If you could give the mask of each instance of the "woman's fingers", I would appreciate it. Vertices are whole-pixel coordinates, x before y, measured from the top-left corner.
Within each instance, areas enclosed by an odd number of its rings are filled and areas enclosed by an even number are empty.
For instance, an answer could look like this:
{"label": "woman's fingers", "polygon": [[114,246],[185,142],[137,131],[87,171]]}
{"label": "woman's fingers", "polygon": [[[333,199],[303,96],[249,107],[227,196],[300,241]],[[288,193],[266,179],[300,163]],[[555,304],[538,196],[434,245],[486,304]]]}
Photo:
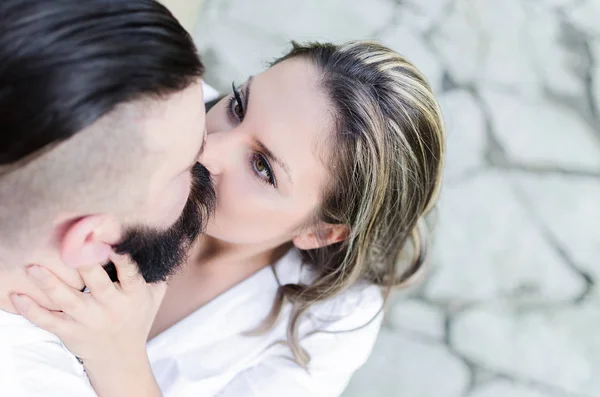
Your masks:
{"label": "woman's fingers", "polygon": [[10,298],[14,306],[20,314],[32,323],[39,327],[60,337],[65,337],[65,332],[69,332],[71,328],[71,322],[64,313],[56,312],[51,311],[40,306],[32,299],[25,295],[12,294]]}
{"label": "woman's fingers", "polygon": [[126,293],[136,290],[140,285],[144,285],[145,281],[140,272],[137,264],[127,255],[122,255],[114,254],[109,257],[115,265],[120,287]]}
{"label": "woman's fingers", "polygon": [[96,301],[103,302],[110,301],[115,298],[115,296],[118,292],[118,290],[109,277],[103,266],[99,265],[97,266],[91,266],[78,268],[78,271],[83,280],[85,285]]}
{"label": "woman's fingers", "polygon": [[85,312],[82,293],[68,285],[49,271],[41,266],[34,265],[27,268],[27,273],[29,277],[52,302],[62,311],[74,318],[80,318]]}

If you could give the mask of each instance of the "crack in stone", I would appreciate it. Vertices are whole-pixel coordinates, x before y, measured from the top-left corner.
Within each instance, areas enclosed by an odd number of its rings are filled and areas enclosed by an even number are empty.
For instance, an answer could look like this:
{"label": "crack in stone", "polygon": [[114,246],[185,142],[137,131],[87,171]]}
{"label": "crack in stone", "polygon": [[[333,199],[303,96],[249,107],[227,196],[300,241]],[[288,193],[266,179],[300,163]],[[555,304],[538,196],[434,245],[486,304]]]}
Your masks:
{"label": "crack in stone", "polygon": [[429,28],[424,31],[424,39],[429,40],[437,30],[436,27],[441,26],[443,20],[449,17],[456,7],[456,2],[459,0],[449,0],[444,6],[438,17],[433,20]]}
{"label": "crack in stone", "polygon": [[509,171],[519,171],[530,174],[543,175],[550,175],[554,174],[556,175],[580,177],[583,178],[600,179],[600,170],[569,169],[557,166],[537,165],[531,164],[513,163],[506,161],[496,161],[491,164],[491,168],[494,168]]}
{"label": "crack in stone", "polygon": [[[462,89],[470,93],[473,97],[477,105],[481,109],[484,120],[484,129],[486,136],[486,140],[484,152],[484,157],[485,165],[494,167],[499,164],[506,165],[511,164],[508,160],[505,150],[496,135],[494,126],[492,121],[491,112],[486,102],[484,101],[475,85],[471,83],[465,84],[460,84],[455,81],[445,68],[442,83],[442,90],[443,92],[455,89]],[[468,171],[467,172],[466,180],[467,179],[478,173],[481,169]],[[462,175],[456,179],[463,180]],[[452,183],[457,182],[454,179]]]}
{"label": "crack in stone", "polygon": [[[443,20],[447,18],[452,12],[455,9],[457,0],[451,0],[446,3],[439,16],[432,22],[430,27],[421,34],[423,41],[427,46],[427,47],[435,57],[442,70],[442,80],[441,93],[449,91],[461,87],[453,79],[447,67],[440,56],[433,42],[433,36],[437,31],[437,27],[441,25]],[[401,3],[404,0],[395,0]]]}
{"label": "crack in stone", "polygon": [[443,313],[445,314],[444,321],[444,330],[443,343],[448,346],[450,346],[450,337],[451,333],[452,319],[453,315],[448,313]]}
{"label": "crack in stone", "polygon": [[600,115],[598,112],[598,104],[594,95],[594,71],[596,64],[591,48],[589,35],[576,26],[569,22],[563,10],[557,12],[561,20],[561,29],[562,35],[560,44],[569,48],[572,52],[574,49],[581,59],[581,67],[578,73],[582,79],[584,92],[581,100],[583,103],[578,106],[574,106],[559,93],[550,91],[551,96],[558,98],[572,108],[576,108],[596,133],[595,136],[600,142]]}
{"label": "crack in stone", "polygon": [[388,30],[392,29],[401,23],[400,19],[403,8],[408,8],[417,9],[410,4],[405,4],[405,0],[392,0],[393,7],[393,11],[392,15],[389,20],[380,27],[372,32],[369,37],[373,39],[378,39],[385,34]]}
{"label": "crack in stone", "polygon": [[484,127],[486,135],[486,146],[484,152],[484,159],[488,165],[492,165],[498,162],[505,163],[509,163],[505,150],[496,135],[494,125],[492,121],[491,111],[486,103],[481,96],[478,90],[474,87],[468,87],[467,90],[471,92],[482,112],[484,119]]}
{"label": "crack in stone", "polygon": [[[493,379],[500,379],[523,385],[543,393],[551,397],[593,397],[589,395],[572,393],[559,387],[525,377],[523,377],[494,368],[467,356],[454,347],[452,340],[452,327],[455,320],[460,314],[476,306],[483,307],[490,301],[465,303],[456,308],[445,302],[431,301],[420,292],[410,297],[414,300],[419,301],[437,308],[444,313],[444,333],[442,341],[415,330],[407,330],[402,327],[388,325],[387,330],[402,332],[408,338],[429,345],[443,345],[449,353],[463,364],[469,373],[469,382],[463,395],[466,397],[477,388]],[[542,305],[531,305],[527,311],[555,310],[567,304],[571,306],[574,302],[565,302]],[[481,374],[488,374],[487,382],[481,382]]]}
{"label": "crack in stone", "polygon": [[517,383],[538,391],[544,394],[549,397],[594,397],[590,395],[574,393],[552,385],[537,381],[512,375],[507,373],[501,372],[496,372],[496,376],[500,379],[515,383]]}
{"label": "crack in stone", "polygon": [[492,168],[487,165],[479,167],[474,167],[467,169],[463,171],[459,174],[451,177],[445,177],[444,184],[447,186],[452,186],[465,183],[481,174],[482,173]]}
{"label": "crack in stone", "polygon": [[[396,330],[403,332],[404,336],[415,341],[432,346],[440,345],[446,348],[450,354],[464,365],[467,370],[469,379],[467,386],[464,391],[464,396],[467,396],[472,390],[476,384],[475,380],[476,378],[476,373],[479,369],[472,361],[458,353],[455,349],[452,348],[447,337],[448,333],[447,332],[442,341],[438,339],[432,338],[424,334],[417,331],[407,331],[399,327]],[[451,326],[450,321],[450,315],[445,314],[445,328]]]}
{"label": "crack in stone", "polygon": [[[464,85],[461,87],[472,93],[482,111],[486,133],[486,147],[484,153],[484,158],[488,167],[509,170],[518,170],[530,173],[541,174],[556,174],[582,177],[593,178],[600,178],[600,170],[571,169],[558,166],[528,164],[518,163],[510,161],[502,145],[496,136],[494,126],[491,115],[491,111],[488,105],[481,97],[477,89],[471,85]],[[600,122],[598,126],[594,125],[595,130],[600,131]],[[597,137],[600,138],[600,132]]]}
{"label": "crack in stone", "polygon": [[452,327],[455,316],[458,315],[459,311],[453,313],[445,312],[444,325],[444,336],[443,343],[450,353],[462,362],[468,370],[469,380],[463,395],[466,397],[474,390],[477,385],[477,374],[481,369],[481,367],[467,357],[459,353],[454,347],[451,342],[452,336]]}
{"label": "crack in stone", "polygon": [[556,397],[593,397],[589,395],[578,394],[566,391],[559,387],[535,380],[508,373],[501,370],[490,367],[476,360],[466,356],[456,349],[452,343],[451,333],[452,324],[455,320],[454,316],[448,316],[448,328],[447,337],[444,343],[450,353],[463,362],[469,369],[472,381],[467,389],[466,396],[478,386],[481,385],[477,382],[476,373],[484,371],[494,377],[521,384],[549,395]]}
{"label": "crack in stone", "polygon": [[424,40],[428,41],[432,38],[434,34],[438,32],[438,27],[442,25],[442,21],[450,16],[452,12],[456,9],[458,0],[450,0],[444,7],[440,13],[439,17],[431,24],[430,28],[426,30],[423,34]]}
{"label": "crack in stone", "polygon": [[442,82],[442,92],[446,92],[454,90],[460,88],[460,85],[456,83],[446,68],[443,69]]}
{"label": "crack in stone", "polygon": [[[478,371],[484,371],[499,379],[507,380],[515,383],[519,383],[546,393],[550,392],[554,395],[564,397],[567,392],[557,387],[550,385],[524,377],[520,377],[506,372],[489,367],[470,358],[457,351],[453,346],[448,346],[451,353],[465,363],[465,365]],[[471,391],[478,386],[477,382],[474,382],[473,386],[470,391]],[[578,395],[576,397],[590,397],[592,396]],[[576,396],[571,394],[574,397]]]}
{"label": "crack in stone", "polygon": [[595,129],[600,138],[600,115],[598,112],[598,107],[600,104],[596,103],[596,99],[593,92],[594,82],[594,77],[595,61],[588,38],[584,42],[585,53],[587,60],[587,67],[585,73],[584,80],[586,92],[585,93],[591,115],[596,121],[597,123],[593,124],[597,127]]}
{"label": "crack in stone", "polygon": [[542,236],[552,248],[563,262],[574,272],[584,280],[585,286],[580,295],[573,300],[573,304],[578,304],[585,300],[594,291],[595,281],[590,273],[580,268],[576,263],[574,259],[570,257],[563,245],[554,234],[542,217],[538,215],[534,208],[533,204],[523,189],[515,183],[513,183],[514,190],[518,199],[526,209],[534,225],[540,232]]}

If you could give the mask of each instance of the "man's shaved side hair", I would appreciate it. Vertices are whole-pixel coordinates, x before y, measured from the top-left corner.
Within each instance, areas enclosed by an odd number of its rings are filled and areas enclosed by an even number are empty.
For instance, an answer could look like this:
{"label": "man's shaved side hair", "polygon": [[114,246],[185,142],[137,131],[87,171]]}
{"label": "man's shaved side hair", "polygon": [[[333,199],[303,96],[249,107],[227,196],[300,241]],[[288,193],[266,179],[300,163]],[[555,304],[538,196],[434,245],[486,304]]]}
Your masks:
{"label": "man's shaved side hair", "polygon": [[[93,124],[67,140],[49,146],[13,166],[4,166],[4,171],[0,175],[0,232],[3,246],[10,245],[12,250],[22,250],[33,244],[40,238],[49,235],[54,215],[66,211],[81,213],[115,213],[125,207],[115,205],[115,199],[128,190],[136,194],[126,194],[130,202],[126,203],[128,208],[133,208],[149,193],[142,188],[149,185],[139,178],[150,178],[151,174],[142,172],[151,156],[145,145],[146,140],[139,122],[142,112],[147,113],[141,101],[120,105]],[[152,104],[152,109],[160,111],[157,104]],[[124,169],[136,169],[136,172],[123,172]],[[159,160],[154,156],[153,161]]]}

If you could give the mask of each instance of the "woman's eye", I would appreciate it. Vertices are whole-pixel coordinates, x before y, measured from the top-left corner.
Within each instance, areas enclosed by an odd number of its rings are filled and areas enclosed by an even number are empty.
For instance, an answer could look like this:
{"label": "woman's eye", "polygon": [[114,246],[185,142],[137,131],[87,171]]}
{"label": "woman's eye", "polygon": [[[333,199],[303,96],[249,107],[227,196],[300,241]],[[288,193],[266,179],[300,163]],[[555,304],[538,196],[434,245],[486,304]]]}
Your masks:
{"label": "woman's eye", "polygon": [[260,158],[259,157],[256,161],[256,167],[257,171],[261,172],[262,174],[266,168],[266,167],[262,159]]}
{"label": "woman's eye", "polygon": [[244,116],[244,111],[242,107],[239,103],[236,102],[233,109],[234,113],[239,120],[243,120]]}
{"label": "woman's eye", "polygon": [[252,157],[251,164],[253,170],[257,177],[263,182],[276,188],[276,183],[274,175],[270,166],[266,159],[262,155],[258,154],[254,154]]}
{"label": "woman's eye", "polygon": [[229,101],[228,113],[232,120],[236,122],[242,122],[245,116],[244,102],[240,93],[235,86],[235,83],[232,83],[232,94]]}

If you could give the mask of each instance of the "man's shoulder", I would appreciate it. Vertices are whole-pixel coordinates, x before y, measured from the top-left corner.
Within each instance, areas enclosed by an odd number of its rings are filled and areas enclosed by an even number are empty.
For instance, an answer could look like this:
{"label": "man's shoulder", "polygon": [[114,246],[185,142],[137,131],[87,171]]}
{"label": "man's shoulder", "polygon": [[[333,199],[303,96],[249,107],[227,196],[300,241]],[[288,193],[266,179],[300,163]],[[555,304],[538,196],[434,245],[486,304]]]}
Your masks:
{"label": "man's shoulder", "polygon": [[95,396],[83,369],[76,358],[65,348],[57,337],[36,327],[23,318],[12,314],[0,311],[0,396],[25,396],[29,397],[54,396],[68,397],[73,396]]}

